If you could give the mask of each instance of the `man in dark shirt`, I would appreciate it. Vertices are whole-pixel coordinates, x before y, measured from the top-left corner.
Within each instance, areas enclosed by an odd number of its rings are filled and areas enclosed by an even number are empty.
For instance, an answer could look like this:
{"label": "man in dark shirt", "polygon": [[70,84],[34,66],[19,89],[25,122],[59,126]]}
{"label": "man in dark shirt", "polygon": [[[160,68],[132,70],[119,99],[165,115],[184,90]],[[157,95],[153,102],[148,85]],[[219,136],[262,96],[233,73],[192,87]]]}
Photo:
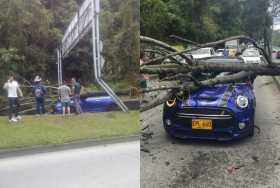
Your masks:
{"label": "man in dark shirt", "polygon": [[34,94],[36,101],[36,110],[38,115],[45,114],[45,100],[46,90],[44,86],[41,82],[42,81],[40,76],[37,75],[34,80],[35,86],[34,84],[33,93]]}
{"label": "man in dark shirt", "polygon": [[80,98],[81,88],[81,84],[75,79],[77,78],[72,78],[72,89],[74,104],[75,104],[76,114],[80,114],[82,113],[82,109],[80,105]]}

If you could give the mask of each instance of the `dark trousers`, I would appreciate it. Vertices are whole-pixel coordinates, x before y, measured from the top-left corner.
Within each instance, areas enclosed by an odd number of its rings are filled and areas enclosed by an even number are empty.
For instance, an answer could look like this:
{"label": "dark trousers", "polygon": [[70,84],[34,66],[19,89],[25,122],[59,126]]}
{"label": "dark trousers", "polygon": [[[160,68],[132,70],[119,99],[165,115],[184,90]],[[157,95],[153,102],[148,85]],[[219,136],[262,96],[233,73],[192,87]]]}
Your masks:
{"label": "dark trousers", "polygon": [[8,98],[9,102],[9,119],[11,120],[13,116],[14,113],[15,117],[19,116],[18,115],[19,109],[20,109],[20,105],[18,99],[19,98]]}
{"label": "dark trousers", "polygon": [[80,104],[80,96],[79,95],[75,95],[73,98],[75,106],[76,113],[79,114],[83,112],[81,107]]}
{"label": "dark trousers", "polygon": [[36,108],[37,114],[44,114],[45,112],[45,101],[43,97],[39,97],[41,98],[36,98]]}

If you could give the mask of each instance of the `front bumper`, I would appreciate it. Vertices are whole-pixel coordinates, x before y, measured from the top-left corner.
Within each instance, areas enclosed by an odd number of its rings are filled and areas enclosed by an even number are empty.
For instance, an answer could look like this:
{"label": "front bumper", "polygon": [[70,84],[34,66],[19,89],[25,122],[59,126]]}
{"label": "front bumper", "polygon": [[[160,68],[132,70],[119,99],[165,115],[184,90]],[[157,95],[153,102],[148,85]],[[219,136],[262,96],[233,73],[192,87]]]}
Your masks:
{"label": "front bumper", "polygon": [[[188,112],[184,113],[176,111],[177,112],[169,112],[165,110],[163,118],[164,127],[167,133],[173,137],[184,139],[199,139],[214,140],[225,141],[239,139],[248,136],[252,134],[254,128],[254,124],[252,118],[247,118],[244,122],[247,126],[241,130],[238,125],[239,122],[235,116],[230,110],[223,108],[217,108],[215,109],[201,109],[202,113],[204,110],[205,114],[197,113],[199,112],[196,108],[193,113]],[[213,130],[196,130],[192,129],[192,119],[207,119],[212,120],[213,124]],[[172,123],[171,125],[167,125],[166,121],[168,118]]]}
{"label": "front bumper", "polygon": [[165,129],[166,131],[170,136],[182,139],[194,139],[211,140],[226,141],[240,139],[246,137],[247,137],[251,134],[253,127],[244,131],[236,131],[228,129],[229,130],[223,130],[203,131],[195,131],[191,129],[185,129],[181,127],[174,127],[170,128],[165,125]]}

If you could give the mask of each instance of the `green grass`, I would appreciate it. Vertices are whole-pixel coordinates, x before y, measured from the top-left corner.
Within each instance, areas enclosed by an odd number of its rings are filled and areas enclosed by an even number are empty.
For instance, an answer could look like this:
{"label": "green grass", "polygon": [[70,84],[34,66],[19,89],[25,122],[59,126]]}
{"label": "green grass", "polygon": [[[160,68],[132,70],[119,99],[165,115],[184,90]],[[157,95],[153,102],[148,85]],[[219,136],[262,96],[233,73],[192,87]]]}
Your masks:
{"label": "green grass", "polygon": [[90,114],[85,114],[78,116],[63,117],[59,115],[51,115],[39,117],[31,116],[24,116],[22,121],[17,123],[9,123],[6,117],[0,117],[0,149],[29,147],[39,145],[56,145],[74,141],[89,139],[100,139],[114,137],[133,135],[139,133],[139,113],[135,111],[127,113],[119,112],[98,113]]}

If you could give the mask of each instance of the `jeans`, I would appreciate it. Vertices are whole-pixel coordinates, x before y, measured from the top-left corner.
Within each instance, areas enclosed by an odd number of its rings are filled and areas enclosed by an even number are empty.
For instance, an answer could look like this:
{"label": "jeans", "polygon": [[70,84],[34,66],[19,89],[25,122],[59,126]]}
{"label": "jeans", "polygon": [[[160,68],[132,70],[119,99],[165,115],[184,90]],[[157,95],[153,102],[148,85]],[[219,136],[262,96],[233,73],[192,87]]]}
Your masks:
{"label": "jeans", "polygon": [[37,114],[44,114],[45,112],[45,101],[43,97],[40,97],[36,98],[36,108]]}
{"label": "jeans", "polygon": [[77,95],[73,96],[73,98],[75,107],[76,113],[79,114],[83,112],[81,107],[80,104],[80,96],[78,95]]}
{"label": "jeans", "polygon": [[8,98],[9,104],[9,119],[11,120],[14,114],[16,118],[18,116],[18,112],[20,108],[20,105],[18,101],[18,98]]}

